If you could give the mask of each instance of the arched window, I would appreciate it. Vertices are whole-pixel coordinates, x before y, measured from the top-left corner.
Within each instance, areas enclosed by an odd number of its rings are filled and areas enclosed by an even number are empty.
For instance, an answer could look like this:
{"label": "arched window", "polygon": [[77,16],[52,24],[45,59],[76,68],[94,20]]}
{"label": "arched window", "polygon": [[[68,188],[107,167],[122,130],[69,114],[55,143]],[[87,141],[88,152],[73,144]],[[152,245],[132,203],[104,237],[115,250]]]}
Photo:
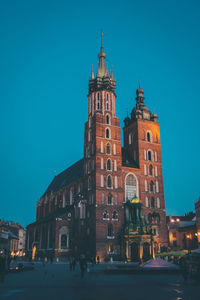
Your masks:
{"label": "arched window", "polygon": [[153,168],[151,164],[149,167],[149,175],[152,176],[153,176]]}
{"label": "arched window", "polygon": [[107,187],[110,188],[112,187],[112,179],[110,175],[108,175],[107,180]]}
{"label": "arched window", "polygon": [[150,132],[147,132],[147,141],[150,142],[151,142],[151,136]]}
{"label": "arched window", "polygon": [[61,237],[61,249],[66,249],[67,247],[67,235],[66,234],[62,234]]}
{"label": "arched window", "polygon": [[133,198],[137,196],[137,184],[135,176],[133,174],[129,174],[126,178],[126,201],[128,200],[132,200]]}
{"label": "arched window", "polygon": [[106,132],[106,138],[110,138],[110,131],[107,127]]}
{"label": "arched window", "polygon": [[151,201],[151,208],[155,208],[155,200],[152,196]]}
{"label": "arched window", "polygon": [[108,205],[112,205],[112,196],[109,192],[108,197]]}
{"label": "arched window", "polygon": [[106,146],[106,153],[109,154],[111,153],[111,147],[109,142]]}
{"label": "arched window", "polygon": [[97,110],[100,110],[100,100],[97,100]]}
{"label": "arched window", "polygon": [[154,192],[154,184],[152,180],[150,183],[150,192]]}
{"label": "arched window", "polygon": [[104,219],[107,219],[108,217],[108,212],[106,211],[104,211],[103,216]]}
{"label": "arched window", "polygon": [[109,101],[110,103],[109,99],[110,101],[109,95],[108,93],[106,96],[106,110],[109,110]]}
{"label": "arched window", "polygon": [[115,210],[113,213],[112,219],[116,220],[117,218],[117,214]]}
{"label": "arched window", "polygon": [[111,160],[109,158],[107,161],[107,170],[111,170]]}
{"label": "arched window", "polygon": [[151,151],[148,151],[148,160],[151,161],[152,161],[152,155]]}
{"label": "arched window", "polygon": [[112,224],[108,224],[108,235],[109,237],[113,237],[113,225]]}
{"label": "arched window", "polygon": [[110,116],[108,115],[106,115],[106,124],[110,124]]}

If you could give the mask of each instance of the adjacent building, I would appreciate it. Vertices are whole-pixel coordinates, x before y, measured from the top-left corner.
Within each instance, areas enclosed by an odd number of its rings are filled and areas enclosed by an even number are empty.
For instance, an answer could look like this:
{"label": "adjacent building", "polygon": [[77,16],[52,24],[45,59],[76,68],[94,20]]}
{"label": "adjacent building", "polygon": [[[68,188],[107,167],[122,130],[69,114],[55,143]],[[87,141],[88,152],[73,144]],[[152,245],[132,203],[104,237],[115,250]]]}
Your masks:
{"label": "adjacent building", "polygon": [[21,224],[12,222],[10,221],[6,221],[0,220],[0,250],[3,250],[9,253],[12,253],[12,255],[23,255],[25,251],[26,232],[22,226]]}

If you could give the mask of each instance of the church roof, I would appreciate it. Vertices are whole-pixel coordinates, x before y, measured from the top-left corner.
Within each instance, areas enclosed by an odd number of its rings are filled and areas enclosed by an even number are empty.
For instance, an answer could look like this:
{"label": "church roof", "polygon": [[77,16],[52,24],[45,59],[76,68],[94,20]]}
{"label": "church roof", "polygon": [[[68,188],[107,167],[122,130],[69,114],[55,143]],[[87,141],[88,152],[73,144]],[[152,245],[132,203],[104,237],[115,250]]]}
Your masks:
{"label": "church roof", "polygon": [[53,180],[47,189],[44,195],[46,194],[50,194],[51,192],[55,192],[62,188],[62,187],[66,186],[82,177],[83,177],[84,173],[83,167],[84,163],[84,159],[81,159],[71,166],[56,176],[55,176]]}

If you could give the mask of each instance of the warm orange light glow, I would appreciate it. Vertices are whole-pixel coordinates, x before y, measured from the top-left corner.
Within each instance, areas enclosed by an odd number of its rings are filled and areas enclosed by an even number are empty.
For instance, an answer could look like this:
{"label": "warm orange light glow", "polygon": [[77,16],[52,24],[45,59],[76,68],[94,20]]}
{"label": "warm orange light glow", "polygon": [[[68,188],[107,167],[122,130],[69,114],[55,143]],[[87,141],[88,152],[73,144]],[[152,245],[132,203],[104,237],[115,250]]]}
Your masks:
{"label": "warm orange light glow", "polygon": [[36,246],[34,246],[32,252],[32,258],[34,261],[35,257],[36,251]]}
{"label": "warm orange light glow", "polygon": [[175,220],[178,222],[181,220],[178,218]]}

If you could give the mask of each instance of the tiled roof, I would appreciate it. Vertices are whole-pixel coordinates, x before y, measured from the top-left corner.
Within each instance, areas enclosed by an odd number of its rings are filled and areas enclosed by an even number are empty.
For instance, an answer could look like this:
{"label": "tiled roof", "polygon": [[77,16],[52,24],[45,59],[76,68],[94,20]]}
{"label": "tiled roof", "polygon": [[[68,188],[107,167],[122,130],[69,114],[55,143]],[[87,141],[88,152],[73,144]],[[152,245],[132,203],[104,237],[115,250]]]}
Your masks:
{"label": "tiled roof", "polygon": [[74,182],[80,178],[83,177],[84,173],[83,167],[84,161],[84,159],[82,159],[80,160],[65,170],[61,173],[54,177],[53,181],[51,183],[44,194],[50,194],[51,192],[55,192],[62,188],[62,187],[66,186],[71,183]]}

